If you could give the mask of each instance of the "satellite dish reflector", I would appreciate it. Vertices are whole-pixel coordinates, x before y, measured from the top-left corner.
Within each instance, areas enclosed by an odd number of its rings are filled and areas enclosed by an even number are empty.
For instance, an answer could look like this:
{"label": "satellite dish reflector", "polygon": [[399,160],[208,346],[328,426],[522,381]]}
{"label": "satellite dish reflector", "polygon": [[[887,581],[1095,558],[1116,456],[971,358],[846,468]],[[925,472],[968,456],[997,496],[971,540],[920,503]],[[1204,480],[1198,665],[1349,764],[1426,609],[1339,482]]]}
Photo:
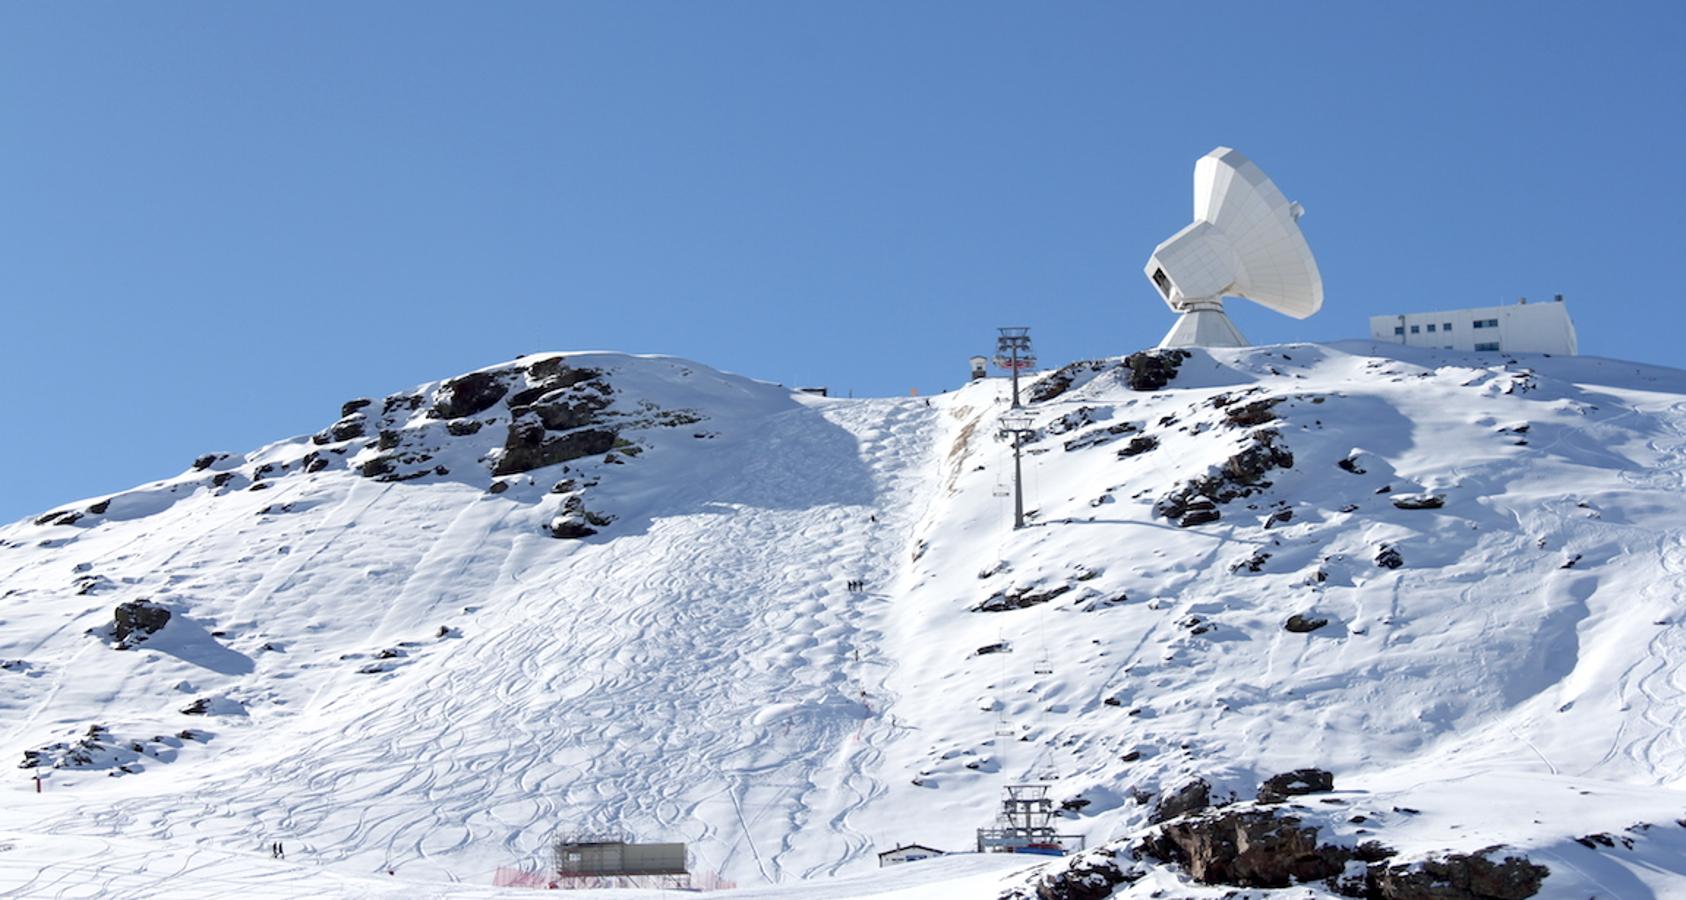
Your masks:
{"label": "satellite dish reflector", "polygon": [[1320,310],[1323,294],[1321,278],[1310,249],[1297,224],[1305,209],[1297,203],[1291,203],[1257,166],[1234,149],[1219,147],[1196,162],[1194,177],[1194,221],[1157,247],[1143,270],[1168,305],[1182,315],[1158,346],[1247,347],[1247,343],[1223,310],[1222,296],[1239,296],[1300,320]]}

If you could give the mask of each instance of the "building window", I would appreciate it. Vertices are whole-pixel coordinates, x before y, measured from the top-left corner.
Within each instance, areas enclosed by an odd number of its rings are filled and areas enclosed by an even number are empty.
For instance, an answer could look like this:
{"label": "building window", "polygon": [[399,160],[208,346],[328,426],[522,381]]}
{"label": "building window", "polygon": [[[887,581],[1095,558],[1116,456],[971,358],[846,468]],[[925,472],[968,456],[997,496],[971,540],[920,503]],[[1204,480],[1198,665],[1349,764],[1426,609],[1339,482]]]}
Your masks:
{"label": "building window", "polygon": [[1498,327],[1498,320],[1494,319],[1485,319],[1481,320],[1477,320],[1473,323],[1473,327],[1478,329],[1483,328],[1494,328]]}
{"label": "building window", "polygon": [[1410,326],[1410,331],[1412,334],[1416,334],[1420,332],[1420,328],[1416,325]]}
{"label": "building window", "polygon": [[1479,342],[1474,345],[1475,351],[1498,351],[1500,347],[1499,342],[1489,342],[1483,343]]}
{"label": "building window", "polygon": [[1452,323],[1448,322],[1443,323],[1441,327],[1442,331],[1449,332],[1452,330]]}
{"label": "building window", "polygon": [[1404,326],[1396,326],[1393,330],[1393,332],[1396,336],[1404,334]]}
{"label": "building window", "polygon": [[1165,298],[1169,298],[1173,286],[1162,268],[1156,268],[1151,277],[1152,281]]}
{"label": "building window", "polygon": [[1436,332],[1436,325],[1432,323],[1427,325],[1427,330],[1430,334]]}

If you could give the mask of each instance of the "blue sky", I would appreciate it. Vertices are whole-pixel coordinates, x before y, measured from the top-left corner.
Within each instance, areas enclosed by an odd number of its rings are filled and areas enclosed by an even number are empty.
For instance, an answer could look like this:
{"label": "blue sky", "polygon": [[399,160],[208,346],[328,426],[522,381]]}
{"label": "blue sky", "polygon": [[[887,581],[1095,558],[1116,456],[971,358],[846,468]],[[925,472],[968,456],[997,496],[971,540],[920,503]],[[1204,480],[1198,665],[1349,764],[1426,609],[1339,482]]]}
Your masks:
{"label": "blue sky", "polygon": [[1029,324],[1044,362],[1126,353],[1155,343],[1172,319],[1140,272],[1148,252],[1188,220],[1192,162],[1217,144],[1241,148],[1309,209],[1303,225],[1326,278],[1325,310],[1303,323],[1238,309],[1237,323],[1254,342],[1361,337],[1372,314],[1567,294],[1585,352],[1679,366],[1686,181],[1679,156],[1686,131],[1686,4],[1312,3],[294,3],[0,4],[0,374],[8,388],[0,444],[0,521],[174,473],[208,449],[242,450],[326,425],[346,397],[383,393],[541,349],[609,349],[678,355],[769,380],[878,395],[954,386],[1000,324]]}

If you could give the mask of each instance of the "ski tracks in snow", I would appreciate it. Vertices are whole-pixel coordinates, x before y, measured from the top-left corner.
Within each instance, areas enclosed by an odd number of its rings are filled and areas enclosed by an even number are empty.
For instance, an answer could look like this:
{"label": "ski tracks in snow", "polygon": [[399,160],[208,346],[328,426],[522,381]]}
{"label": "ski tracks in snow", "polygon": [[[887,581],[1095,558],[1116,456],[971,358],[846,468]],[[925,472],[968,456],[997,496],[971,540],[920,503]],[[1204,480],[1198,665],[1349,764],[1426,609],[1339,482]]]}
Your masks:
{"label": "ski tracks in snow", "polygon": [[[771,415],[760,432],[742,437],[725,475],[672,488],[695,511],[654,519],[646,532],[560,543],[508,518],[507,503],[474,498],[419,555],[388,604],[380,632],[431,629],[443,615],[461,622],[463,637],[436,640],[385,675],[356,674],[352,663],[273,746],[238,748],[222,758],[188,804],[179,796],[136,796],[88,812],[105,830],[237,847],[283,839],[298,857],[373,872],[392,867],[443,877],[480,879],[483,869],[534,857],[553,834],[573,831],[626,832],[648,840],[687,840],[703,865],[741,880],[778,880],[833,872],[871,858],[873,838],[851,827],[856,814],[887,792],[877,768],[898,727],[886,715],[891,662],[882,655],[882,615],[902,578],[932,456],[938,411],[914,399],[824,404]],[[248,602],[291,585],[290,564],[262,579]],[[86,833],[89,818],[75,813],[51,823],[53,829]],[[402,499],[385,517],[403,519]]]}
{"label": "ski tracks in snow", "polygon": [[[1686,530],[1671,529],[1657,536],[1656,557],[1665,576],[1644,586],[1648,608],[1666,611],[1656,634],[1647,642],[1644,657],[1620,677],[1619,690],[1626,704],[1630,689],[1642,697],[1638,717],[1647,727],[1625,745],[1625,753],[1650,773],[1658,784],[1673,787],[1686,786],[1686,620]],[[1660,417],[1665,435],[1650,442],[1650,448],[1660,456],[1656,465],[1642,474],[1626,479],[1644,486],[1675,490],[1686,488],[1686,403],[1675,403]]]}

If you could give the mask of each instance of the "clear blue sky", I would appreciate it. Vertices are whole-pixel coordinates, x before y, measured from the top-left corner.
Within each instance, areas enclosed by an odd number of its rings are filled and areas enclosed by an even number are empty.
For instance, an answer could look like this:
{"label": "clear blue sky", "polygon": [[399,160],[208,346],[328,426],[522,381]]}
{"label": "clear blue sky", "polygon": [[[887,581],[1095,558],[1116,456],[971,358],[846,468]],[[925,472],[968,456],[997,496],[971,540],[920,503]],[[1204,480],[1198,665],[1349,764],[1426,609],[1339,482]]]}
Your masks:
{"label": "clear blue sky", "polygon": [[1309,210],[1303,224],[1326,278],[1325,310],[1303,323],[1242,309],[1237,322],[1254,342],[1361,337],[1370,314],[1567,294],[1585,352],[1680,366],[1686,204],[1686,3],[786,3],[4,3],[0,9],[0,364],[6,398],[0,442],[0,521],[178,472],[208,449],[242,450],[330,423],[344,398],[388,392],[539,349],[607,349],[674,354],[769,380],[880,394],[951,387],[1001,324],[1029,324],[1044,362],[1124,353],[1155,343],[1172,319],[1140,272],[1151,247],[1188,221],[1193,160],[1220,143],[1242,149]]}

